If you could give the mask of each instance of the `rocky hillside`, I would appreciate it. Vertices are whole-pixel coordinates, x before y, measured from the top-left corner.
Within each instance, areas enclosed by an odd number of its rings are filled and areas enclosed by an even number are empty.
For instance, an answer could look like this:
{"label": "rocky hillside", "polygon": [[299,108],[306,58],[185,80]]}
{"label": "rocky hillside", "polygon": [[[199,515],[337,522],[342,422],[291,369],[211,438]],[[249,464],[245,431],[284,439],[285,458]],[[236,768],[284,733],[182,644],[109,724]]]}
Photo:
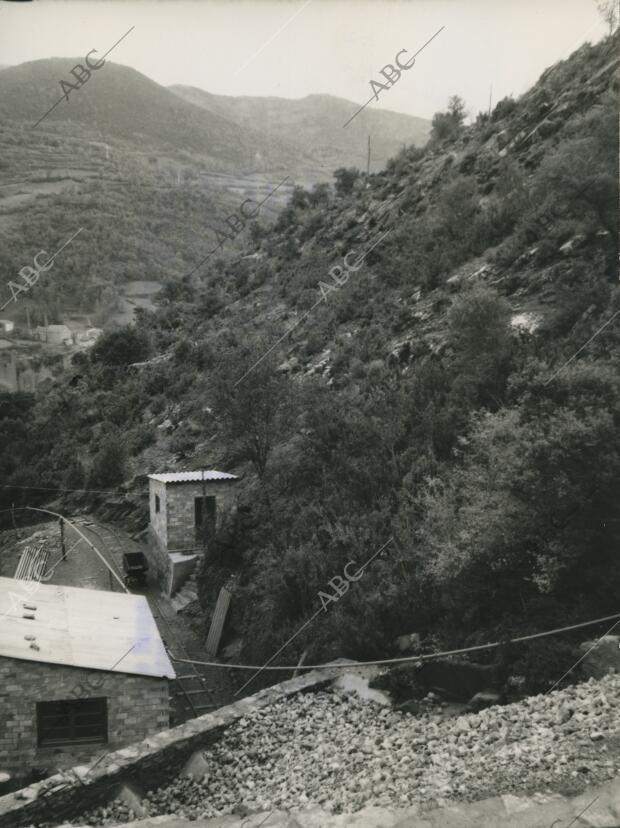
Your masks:
{"label": "rocky hillside", "polygon": [[[260,216],[264,222],[274,218],[287,201],[295,181],[307,185],[330,180],[334,166],[363,166],[354,144],[338,135],[338,152],[327,154],[314,138],[318,129],[334,144],[334,113],[329,105],[307,107],[297,118],[295,105],[270,108],[268,123],[254,117],[252,125],[240,113],[255,108],[250,99],[226,99],[227,106],[205,107],[191,96],[181,97],[128,67],[106,61],[80,89],[66,86],[67,100],[63,100],[60,79],[71,80],[70,69],[84,59],[52,58],[5,68],[0,79],[0,305],[12,298],[6,285],[39,249],[60,245],[82,226],[84,232],[55,264],[54,278],[44,281],[28,296],[33,322],[65,322],[71,312],[98,314],[94,324],[105,327],[113,322],[122,285],[131,280],[177,280],[192,269],[227,234],[227,253],[239,254],[248,240],[247,230],[233,235],[226,221],[247,197],[261,203]],[[406,140],[424,141],[423,120],[376,110],[371,118],[383,159]],[[26,328],[25,305],[10,305],[5,314]],[[394,130],[401,143],[387,143],[386,134]],[[300,140],[303,119],[307,122],[307,139]],[[266,103],[257,98],[259,110]]]}
{"label": "rocky hillside", "polygon": [[[140,500],[146,471],[217,467],[241,473],[240,508],[216,537],[199,580],[202,606],[208,618],[219,586],[234,572],[240,583],[225,641],[252,664],[268,658],[320,608],[319,594],[353,560],[360,566],[383,548],[366,573],[281,655],[286,664],[307,649],[309,659],[385,657],[401,633],[417,631],[424,652],[512,637],[617,611],[617,601],[620,456],[620,333],[617,325],[618,135],[616,38],[583,47],[544,73],[535,86],[518,100],[505,99],[469,127],[445,112],[446,134],[435,134],[427,146],[401,151],[380,174],[341,177],[336,190],[296,188],[275,222],[255,221],[244,255],[215,257],[191,276],[166,280],[158,313],[141,315],[136,328],[107,335],[78,363],[70,384],[60,383],[42,399],[22,398],[5,403],[3,427],[11,440],[11,452],[0,456],[0,468],[8,484],[109,490],[121,484]],[[549,688],[574,660],[574,639],[506,649],[497,665],[497,689],[508,699]],[[139,253],[144,266],[157,266],[147,245]]]}

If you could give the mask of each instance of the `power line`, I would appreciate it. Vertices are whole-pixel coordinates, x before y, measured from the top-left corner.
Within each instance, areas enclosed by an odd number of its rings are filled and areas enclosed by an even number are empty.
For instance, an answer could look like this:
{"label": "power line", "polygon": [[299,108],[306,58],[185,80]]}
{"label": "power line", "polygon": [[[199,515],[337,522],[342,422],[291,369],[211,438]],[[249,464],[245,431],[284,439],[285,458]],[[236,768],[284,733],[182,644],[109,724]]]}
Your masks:
{"label": "power line", "polygon": [[227,669],[278,671],[284,671],[301,669],[306,670],[327,669],[349,669],[354,667],[375,666],[404,663],[417,662],[422,663],[440,658],[497,648],[509,644],[521,643],[570,631],[598,624],[607,621],[620,618],[620,613],[581,623],[551,630],[519,637],[505,641],[491,643],[436,653],[396,658],[368,661],[348,662],[344,664],[315,664],[271,666],[247,665],[213,662],[197,661],[177,658],[168,650],[168,655],[174,661],[181,663],[188,663]]}
{"label": "power line", "polygon": [[71,489],[47,487],[21,486],[8,484],[0,486],[0,489],[10,489],[46,491],[69,492],[84,492],[97,493],[114,494],[123,496],[127,496],[127,493],[125,493],[113,490],[103,490],[81,489]]}
{"label": "power line", "polygon": [[125,593],[130,593],[130,591],[113,569],[108,562],[105,557],[87,537],[80,531],[76,525],[63,515],[49,510],[35,507],[26,506],[16,508],[25,509],[46,513],[52,515],[57,518],[62,518],[93,550],[102,561],[109,571],[118,582]]}

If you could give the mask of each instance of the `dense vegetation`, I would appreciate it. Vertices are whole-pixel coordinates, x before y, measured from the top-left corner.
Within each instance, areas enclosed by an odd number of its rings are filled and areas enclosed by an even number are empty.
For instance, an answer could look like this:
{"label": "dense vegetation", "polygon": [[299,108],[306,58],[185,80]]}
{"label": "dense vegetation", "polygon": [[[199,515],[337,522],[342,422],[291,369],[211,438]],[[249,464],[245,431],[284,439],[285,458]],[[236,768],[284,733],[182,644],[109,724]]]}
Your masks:
{"label": "dense vegetation", "polygon": [[[210,261],[206,275],[168,281],[159,312],[139,315],[136,328],[107,335],[78,366],[71,382],[55,386],[42,400],[20,395],[2,397],[1,425],[11,444],[0,458],[2,477],[14,485],[102,488],[177,460],[183,468],[209,466],[245,471],[238,512],[226,519],[201,573],[203,601],[208,606],[229,572],[240,573],[241,595],[234,603],[233,626],[244,635],[243,657],[255,662],[269,657],[322,606],[318,596],[351,560],[359,567],[387,543],[358,583],[314,621],[278,659],[287,664],[307,648],[309,659],[386,656],[397,634],[419,630],[429,648],[504,638],[617,611],[620,450],[620,331],[610,318],[620,310],[617,275],[617,103],[608,63],[613,41],[582,49],[546,73],[520,101],[505,100],[466,129],[453,100],[425,149],[404,150],[381,175],[338,174],[338,190],[296,191],[272,228],[257,224],[251,236],[258,257],[231,264]],[[560,676],[546,645],[512,653],[512,681],[543,689]],[[365,250],[386,230],[390,231],[345,283],[334,283],[328,273],[350,249]],[[517,312],[537,321],[536,327],[510,325]],[[163,353],[167,357],[139,370],[126,366]],[[3,503],[33,501],[12,491]],[[334,287],[322,298],[319,281]]]}

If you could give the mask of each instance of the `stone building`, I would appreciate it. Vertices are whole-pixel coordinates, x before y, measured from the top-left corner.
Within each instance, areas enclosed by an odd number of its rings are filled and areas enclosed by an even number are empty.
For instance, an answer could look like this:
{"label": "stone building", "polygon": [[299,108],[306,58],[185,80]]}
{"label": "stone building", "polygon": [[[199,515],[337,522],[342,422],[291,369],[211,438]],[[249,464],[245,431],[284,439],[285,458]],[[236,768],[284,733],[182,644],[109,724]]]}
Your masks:
{"label": "stone building", "polygon": [[149,475],[150,541],[151,563],[171,595],[193,570],[199,555],[208,547],[209,539],[220,524],[225,513],[236,509],[236,485],[238,477],[228,473],[212,470],[166,473]]}
{"label": "stone building", "polygon": [[169,726],[169,680],[176,676],[144,596],[99,591],[0,578],[0,769],[19,779],[40,772],[52,772],[79,764],[89,764],[98,756],[147,737]]}

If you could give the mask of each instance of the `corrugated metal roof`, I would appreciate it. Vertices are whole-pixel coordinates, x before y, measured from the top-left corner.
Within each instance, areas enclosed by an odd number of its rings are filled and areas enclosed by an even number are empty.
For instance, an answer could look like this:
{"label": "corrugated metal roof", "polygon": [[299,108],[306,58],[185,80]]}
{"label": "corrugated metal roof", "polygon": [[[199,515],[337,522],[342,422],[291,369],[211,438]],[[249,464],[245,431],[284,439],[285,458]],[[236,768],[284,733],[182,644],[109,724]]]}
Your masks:
{"label": "corrugated metal roof", "polygon": [[[0,656],[33,661],[148,676],[175,678],[175,672],[168,657],[145,596],[45,584],[0,577]],[[35,618],[24,618],[24,614]]]}
{"label": "corrugated metal roof", "polygon": [[148,475],[149,478],[164,483],[189,482],[200,482],[204,479],[206,481],[229,480],[235,480],[239,478],[235,475],[214,470],[206,470],[204,471],[196,471],[174,472]]}

